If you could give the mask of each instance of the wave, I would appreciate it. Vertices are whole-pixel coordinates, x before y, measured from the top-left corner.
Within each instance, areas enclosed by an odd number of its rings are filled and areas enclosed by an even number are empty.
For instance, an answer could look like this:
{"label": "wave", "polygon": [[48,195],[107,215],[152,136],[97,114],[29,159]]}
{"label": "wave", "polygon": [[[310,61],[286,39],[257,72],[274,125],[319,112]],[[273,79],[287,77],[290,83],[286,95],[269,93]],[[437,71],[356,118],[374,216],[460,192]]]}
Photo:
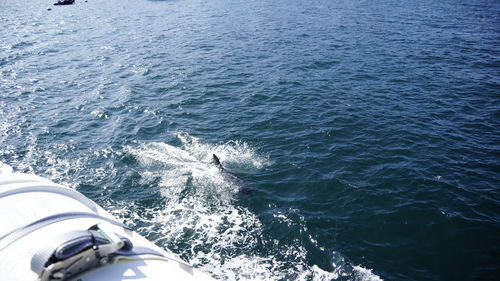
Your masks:
{"label": "wave", "polygon": [[[221,280],[339,280],[382,280],[377,276],[361,266],[352,266],[346,262],[339,263],[343,258],[339,254],[332,272],[326,271],[315,265],[309,266],[307,259],[307,249],[302,243],[295,243],[263,251],[261,245],[273,243],[264,233],[265,225],[249,208],[237,203],[238,187],[223,177],[217,167],[210,164],[213,154],[217,154],[225,165],[248,171],[257,171],[272,164],[268,156],[262,155],[257,149],[242,141],[232,141],[220,144],[208,144],[186,133],[178,133],[177,137],[181,143],[179,147],[159,142],[140,142],[125,148],[126,152],[137,160],[142,185],[157,185],[162,198],[161,206],[147,207],[133,206],[129,205],[116,208],[114,213],[120,216],[131,218],[139,228],[140,232],[153,239],[155,243],[174,251],[202,270]],[[271,209],[277,220],[288,220],[287,215]],[[308,234],[308,239],[313,240]]]}

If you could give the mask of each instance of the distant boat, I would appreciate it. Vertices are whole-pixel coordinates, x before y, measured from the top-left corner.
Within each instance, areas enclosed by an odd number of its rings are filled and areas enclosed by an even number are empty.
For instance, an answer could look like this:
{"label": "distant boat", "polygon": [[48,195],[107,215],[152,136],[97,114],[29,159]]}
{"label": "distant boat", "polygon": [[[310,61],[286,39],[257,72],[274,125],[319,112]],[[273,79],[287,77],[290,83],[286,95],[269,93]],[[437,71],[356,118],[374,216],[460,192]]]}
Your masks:
{"label": "distant boat", "polygon": [[74,4],[75,0],[60,0],[57,2],[53,4],[55,5],[67,5]]}

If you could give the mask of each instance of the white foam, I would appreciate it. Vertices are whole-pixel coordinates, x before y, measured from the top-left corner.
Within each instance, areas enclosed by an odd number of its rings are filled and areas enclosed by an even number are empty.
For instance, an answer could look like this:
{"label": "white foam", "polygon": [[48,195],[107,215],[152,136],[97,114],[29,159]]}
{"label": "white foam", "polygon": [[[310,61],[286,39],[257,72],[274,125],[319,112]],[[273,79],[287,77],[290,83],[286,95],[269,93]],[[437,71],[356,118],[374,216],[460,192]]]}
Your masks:
{"label": "white foam", "polygon": [[383,281],[383,279],[373,273],[371,269],[367,269],[363,267],[359,266],[353,266],[354,272],[355,280],[360,281]]}
{"label": "white foam", "polygon": [[215,145],[204,143],[198,138],[191,136],[185,132],[177,133],[177,137],[181,140],[183,149],[187,150],[199,160],[210,161],[212,160],[212,154],[216,154],[221,160],[223,164],[227,163],[242,169],[261,169],[267,166],[271,165],[269,158],[258,153],[256,149],[245,142],[238,140],[230,141],[220,144]]}
{"label": "white foam", "polygon": [[[281,245],[275,249],[270,249],[263,253],[257,248],[263,238],[263,225],[257,216],[248,209],[237,204],[236,199],[238,188],[224,178],[217,167],[210,164],[213,154],[217,154],[225,165],[248,170],[257,170],[271,164],[268,157],[261,155],[257,149],[242,141],[233,141],[221,144],[209,144],[186,133],[180,133],[176,135],[182,143],[180,147],[158,142],[147,143],[141,142],[125,148],[126,152],[134,156],[140,165],[138,171],[144,184],[157,184],[164,202],[161,207],[156,206],[146,210],[130,204],[115,207],[114,215],[129,217],[140,227],[139,231],[151,238],[158,244],[167,248],[174,246],[174,250],[193,265],[221,280],[308,280],[319,281],[334,280],[341,276],[346,276],[347,269],[342,265],[334,265],[334,272],[325,271],[316,265],[309,266],[306,257],[307,250],[301,242],[290,245]],[[290,226],[294,224],[292,217],[298,212],[282,213],[277,210],[273,217],[278,221]],[[359,276],[370,276],[366,272],[359,270]],[[352,280],[371,280],[369,279],[358,279],[349,272],[347,276],[355,277]],[[308,238],[315,244],[313,237]]]}

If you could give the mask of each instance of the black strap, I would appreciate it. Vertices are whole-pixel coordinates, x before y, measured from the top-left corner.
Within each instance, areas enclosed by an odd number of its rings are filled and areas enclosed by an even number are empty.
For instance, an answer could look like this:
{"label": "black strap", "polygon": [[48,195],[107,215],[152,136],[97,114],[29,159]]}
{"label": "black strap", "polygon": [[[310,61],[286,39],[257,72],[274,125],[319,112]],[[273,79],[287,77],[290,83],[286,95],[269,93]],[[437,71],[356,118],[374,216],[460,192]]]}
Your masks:
{"label": "black strap", "polygon": [[116,240],[111,241],[108,236],[110,232],[102,233],[104,224],[100,223],[86,230],[75,230],[64,233],[46,242],[33,256],[31,260],[31,268],[39,277],[38,281],[61,280],[59,281],[70,280],[75,276],[84,272],[121,259],[127,259],[134,255],[138,259],[144,259],[146,255],[152,255],[167,259],[162,253],[149,248],[139,247],[135,247],[129,239],[114,233],[117,239],[121,240],[122,244],[115,244]]}

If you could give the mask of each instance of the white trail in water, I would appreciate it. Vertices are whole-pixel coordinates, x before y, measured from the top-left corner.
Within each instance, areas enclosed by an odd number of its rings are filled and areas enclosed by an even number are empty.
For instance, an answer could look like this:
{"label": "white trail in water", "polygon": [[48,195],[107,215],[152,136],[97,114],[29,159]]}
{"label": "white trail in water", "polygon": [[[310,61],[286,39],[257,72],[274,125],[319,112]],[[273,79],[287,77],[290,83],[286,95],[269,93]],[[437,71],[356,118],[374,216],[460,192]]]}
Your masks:
{"label": "white trail in water", "polygon": [[[210,164],[213,154],[218,155],[224,164],[247,170],[258,170],[271,164],[268,158],[259,154],[256,149],[243,142],[237,141],[217,145],[207,144],[185,133],[177,135],[182,144],[180,148],[164,143],[140,143],[136,146],[126,147],[126,151],[137,159],[141,167],[140,173],[144,184],[159,182],[161,193],[165,200],[165,205],[160,209],[152,209],[143,214],[131,214],[134,219],[150,225],[140,231],[146,233],[154,233],[160,237],[156,243],[163,245],[183,245],[180,249],[182,255],[189,258],[191,263],[221,280],[287,280],[291,278],[295,280],[334,280],[343,274],[344,269],[338,268],[333,272],[324,271],[317,266],[309,266],[306,261],[306,249],[302,246],[290,245],[283,255],[291,259],[284,260],[273,255],[263,256],[252,249],[262,237],[262,224],[258,217],[246,208],[239,206],[234,202],[238,187],[227,181],[221,174],[218,168]],[[354,280],[382,280],[377,276],[361,267],[354,267]],[[276,214],[276,218],[280,218],[284,214]],[[130,210],[130,205],[123,208]]]}

